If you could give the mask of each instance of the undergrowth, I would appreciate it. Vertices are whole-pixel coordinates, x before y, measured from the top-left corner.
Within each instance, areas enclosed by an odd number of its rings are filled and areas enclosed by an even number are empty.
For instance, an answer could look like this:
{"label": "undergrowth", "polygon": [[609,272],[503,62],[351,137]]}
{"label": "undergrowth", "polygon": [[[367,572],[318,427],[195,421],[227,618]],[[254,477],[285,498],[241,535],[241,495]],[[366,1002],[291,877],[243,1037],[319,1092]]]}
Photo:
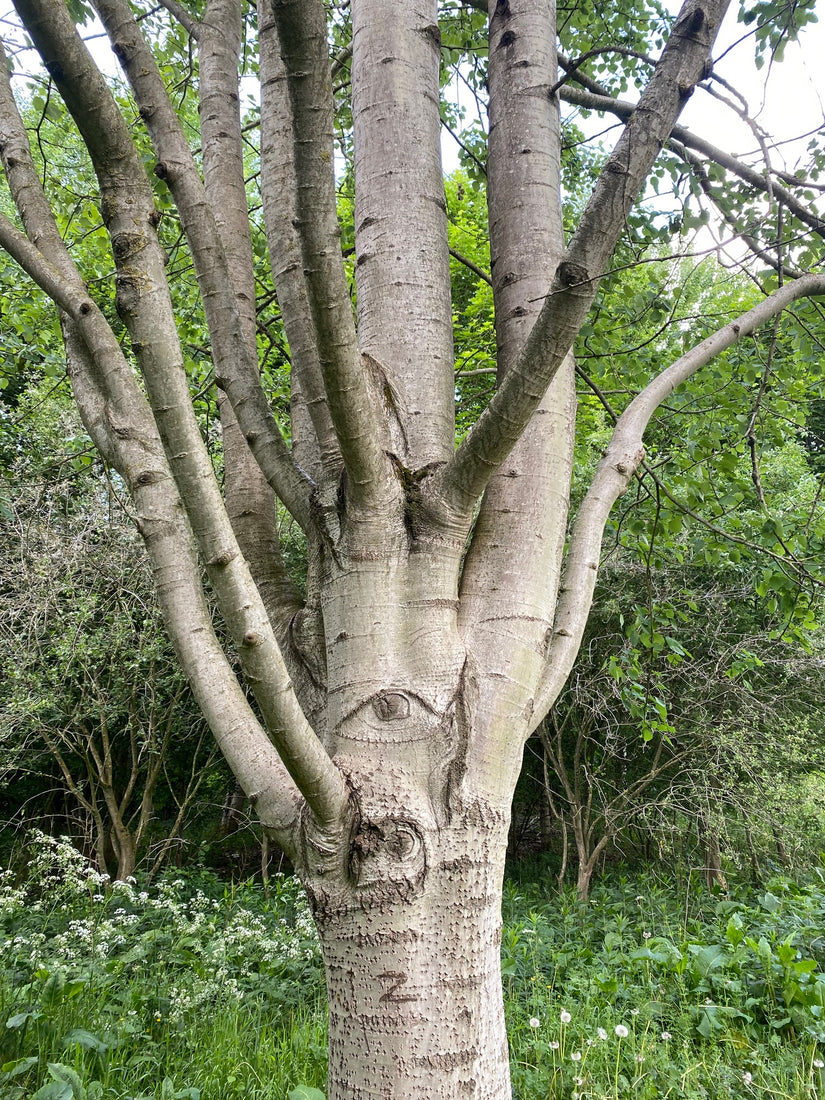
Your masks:
{"label": "undergrowth", "polygon": [[[181,874],[144,891],[138,883],[107,883],[68,843],[37,835],[28,881],[15,884],[9,872],[0,872],[0,1100],[280,1100],[323,1097],[326,1063],[323,975],[316,937],[305,900],[295,879],[276,877],[267,896],[259,885],[232,886],[204,873]],[[679,891],[653,874],[628,879],[617,876],[594,889],[587,908],[541,881],[505,886],[502,960],[516,1100],[701,1100],[825,1100],[825,887],[819,878],[803,885],[778,877],[758,891],[744,890],[724,896]]]}

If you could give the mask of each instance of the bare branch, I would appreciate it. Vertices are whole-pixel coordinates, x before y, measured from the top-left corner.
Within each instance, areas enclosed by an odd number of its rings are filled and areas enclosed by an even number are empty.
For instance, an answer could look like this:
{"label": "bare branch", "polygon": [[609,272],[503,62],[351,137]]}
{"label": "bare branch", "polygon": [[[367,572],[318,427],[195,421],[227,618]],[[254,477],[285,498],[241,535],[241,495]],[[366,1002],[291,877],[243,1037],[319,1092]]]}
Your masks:
{"label": "bare branch", "polygon": [[[489,478],[461,576],[459,626],[483,676],[479,709],[470,756],[501,773],[500,763],[514,743],[510,733],[543,670],[544,638],[551,627],[563,551],[575,421],[575,387],[571,361],[557,376],[503,466]],[[492,10],[489,32],[489,72],[488,213],[499,385],[518,360],[564,249],[560,186],[558,102],[549,93],[557,75],[554,15],[546,0],[513,0]],[[503,744],[499,752],[486,751],[492,740]],[[503,524],[509,535],[501,539]]]}
{"label": "bare branch", "polygon": [[[343,781],[300,710],[263,606],[235,542],[193,413],[165,283],[163,254],[149,231],[153,203],[140,160],[123,121],[64,9],[50,9],[44,21],[37,0],[30,5],[21,3],[30,33],[42,52],[73,90],[66,103],[79,116],[99,179],[118,269],[118,305],[138,354],[159,419],[160,433],[216,592],[269,727],[287,767],[319,821],[334,819],[347,797]],[[193,609],[175,606],[158,570],[158,583],[172,633],[192,681],[207,649],[216,649],[231,681],[222,687],[233,695],[232,730],[252,719],[253,741],[261,741],[261,732],[214,636],[188,538],[180,539],[186,527],[179,513],[171,528],[176,534],[169,563],[172,574],[168,582],[177,592],[183,582]],[[0,242],[75,322],[96,364],[104,363],[126,395],[137,391],[111,329],[79,280],[63,279],[32,244],[4,218],[0,222]],[[127,461],[121,465],[137,500],[151,486],[168,495],[169,471],[155,452],[156,469],[134,475]],[[118,438],[158,440],[153,424],[139,396]],[[243,745],[236,774],[254,772],[269,753],[260,743],[255,749]],[[199,614],[210,623],[209,633],[196,649],[195,638],[182,627]],[[205,713],[215,716],[215,697],[221,693],[206,676],[200,685]],[[225,715],[214,730],[223,748],[227,744]],[[239,756],[240,736],[227,745],[230,762]],[[148,547],[152,550],[151,532],[144,531]],[[271,775],[284,777],[279,764]],[[159,515],[168,516],[168,503]],[[273,786],[268,779],[261,792]]]}
{"label": "bare branch", "polygon": [[[245,436],[270,485],[305,530],[310,522],[309,485],[295,467],[261,388],[258,369],[245,340],[226,258],[205,191],[179,120],[171,103],[154,59],[133,17],[127,0],[101,0],[95,7],[111,39],[113,51],[123,65],[160,160],[154,172],[166,181],[174,197],[193,256],[209,329],[218,385],[226,390]],[[79,125],[85,141],[95,140],[81,114]]]}
{"label": "bare branch", "polygon": [[613,504],[624,491],[643,458],[642,436],[655,410],[681,384],[723,351],[750,334],[799,298],[825,295],[825,275],[808,275],[780,288],[738,319],[724,326],[661,373],[633,400],[617,422],[611,441],[576,516],[568,551],[545,677],[536,698],[531,727],[536,727],[552,705],[568,677],[580,645],[589,612],[598,571],[601,542],[606,521]]}
{"label": "bare branch", "polygon": [[450,246],[449,253],[452,257],[465,266],[490,286],[492,282],[491,276],[470,259]]}
{"label": "bare branch", "polygon": [[[337,492],[343,460],[327,402],[310,311],[299,238],[295,229],[297,192],[290,103],[285,71],[271,8],[271,0],[261,0],[258,11],[261,95],[261,193],[271,269],[284,328],[289,343],[292,369],[293,443],[297,461],[317,480],[322,502],[328,506],[331,494]],[[309,426],[300,419],[302,411],[309,416]]]}
{"label": "bare branch", "polygon": [[[244,177],[243,139],[238,90],[238,65],[242,42],[242,14],[240,0],[209,0],[199,38],[200,111],[204,186],[226,257],[228,272],[251,362],[257,361],[256,294],[250,222]],[[232,526],[273,625],[277,627],[284,656],[288,659],[287,624],[302,604],[283,564],[278,535],[277,501],[242,433],[228,396],[219,390],[225,476],[226,507]]]}

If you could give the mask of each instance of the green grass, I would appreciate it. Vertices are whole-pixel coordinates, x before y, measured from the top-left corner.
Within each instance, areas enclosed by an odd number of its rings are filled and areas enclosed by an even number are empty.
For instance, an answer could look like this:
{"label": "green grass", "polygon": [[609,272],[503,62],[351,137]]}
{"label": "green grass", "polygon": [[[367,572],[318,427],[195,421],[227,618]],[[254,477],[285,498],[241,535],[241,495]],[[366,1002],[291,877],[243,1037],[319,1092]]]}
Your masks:
{"label": "green grass", "polygon": [[[16,886],[0,875],[0,1100],[283,1100],[300,1085],[317,1097],[324,1086],[326,1059],[322,970],[314,930],[301,892],[292,879],[277,878],[268,899],[257,885],[230,887],[205,874],[182,875],[148,890],[120,883],[108,889],[68,845],[40,838],[30,883]],[[613,879],[595,888],[587,909],[540,881],[507,884],[504,902],[503,970],[516,1100],[699,1098],[825,1100],[822,1060],[825,1049],[825,889],[818,878],[805,885],[778,878],[759,891],[734,892],[727,898],[681,889],[650,875]]]}

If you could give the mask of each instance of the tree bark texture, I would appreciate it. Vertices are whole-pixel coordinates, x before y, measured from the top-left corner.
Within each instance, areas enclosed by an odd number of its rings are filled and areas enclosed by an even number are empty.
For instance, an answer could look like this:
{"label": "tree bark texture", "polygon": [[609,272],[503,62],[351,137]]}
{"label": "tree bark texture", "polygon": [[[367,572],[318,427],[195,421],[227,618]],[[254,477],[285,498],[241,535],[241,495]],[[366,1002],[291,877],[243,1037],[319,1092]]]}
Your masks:
{"label": "tree bark texture", "polygon": [[411,1100],[509,1099],[511,1095],[500,974],[500,891],[507,831],[505,815],[479,803],[454,815],[450,826],[434,829],[412,819],[402,798],[394,816],[360,824],[353,838],[348,879],[343,890],[313,876],[308,884],[325,960],[329,1006],[329,1100],[371,1100],[402,1096]]}
{"label": "tree bark texture", "polygon": [[[330,1004],[330,1100],[510,1100],[499,961],[501,882],[512,796],[526,738],[548,713],[570,670],[588,616],[606,516],[640,464],[645,425],[675,386],[797,298],[825,292],[825,276],[807,276],[785,286],[661,373],[625,411],[567,538],[575,408],[571,349],[639,189],[705,67],[727,0],[688,0],[569,243],[562,234],[554,15],[546,0],[489,0],[489,213],[498,374],[495,397],[456,450],[454,360],[446,211],[439,152],[439,32],[436,0],[352,0],[351,100],[355,187],[355,288],[341,256],[327,13],[322,0],[260,0],[257,33],[261,89],[260,195],[272,280],[289,346],[293,418],[289,433],[278,424],[259,381],[254,307],[256,289],[238,88],[243,26],[238,0],[208,0],[201,18],[177,11],[198,49],[202,157],[195,157],[146,37],[127,0],[94,0],[154,151],[154,171],[169,189],[192,260],[222,405],[226,478],[220,485],[193,412],[150,182],[126,119],[81,41],[62,0],[17,0],[19,14],[80,131],[95,171],[116,274],[117,308],[130,339],[124,351],[61,238],[1,65],[0,152],[22,228],[0,215],[0,243],[60,309],[72,385],[88,432],[131,491],[172,641],[216,739],[263,824],[294,861],[309,894],[322,942]],[[276,528],[288,512],[306,541],[305,593],[287,575]],[[231,642],[221,645],[203,584],[204,572]]]}

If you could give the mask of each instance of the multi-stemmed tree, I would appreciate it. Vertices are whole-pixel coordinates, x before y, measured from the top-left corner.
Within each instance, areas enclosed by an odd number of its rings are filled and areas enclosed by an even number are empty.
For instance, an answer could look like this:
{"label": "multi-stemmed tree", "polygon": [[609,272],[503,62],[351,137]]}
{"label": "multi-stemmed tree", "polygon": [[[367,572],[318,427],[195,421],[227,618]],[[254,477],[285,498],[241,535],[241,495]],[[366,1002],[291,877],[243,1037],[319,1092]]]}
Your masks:
{"label": "multi-stemmed tree", "polygon": [[[7,80],[0,85],[0,152],[22,229],[0,220],[0,243],[58,305],[72,384],[88,433],[131,492],[171,638],[214,735],[262,821],[292,858],[311,899],[325,958],[329,997],[330,1097],[504,1100],[510,1093],[499,967],[500,892],[510,804],[526,738],[547,713],[571,668],[588,614],[607,514],[642,460],[641,435],[656,406],[693,372],[795,299],[825,292],[825,276],[800,275],[654,378],[622,416],[567,538],[575,404],[571,345],[586,316],[633,203],[695,85],[711,73],[710,52],[727,0],[687,0],[635,108],[606,98],[590,79],[581,94],[629,118],[567,245],[562,232],[559,97],[553,10],[548,0],[490,0],[487,179],[498,372],[497,392],[456,449],[454,356],[447,227],[439,145],[439,14],[436,0],[351,0],[351,44],[333,62],[350,70],[355,189],[355,311],[344,269],[337,211],[328,15],[322,0],[261,0],[255,37],[260,79],[260,178],[270,265],[291,359],[291,425],[288,442],[261,387],[255,328],[255,287],[238,86],[243,21],[240,0],[209,0],[197,14],[176,0],[163,1],[196,48],[200,125],[194,152],[150,47],[142,12],[124,0],[93,0],[154,149],[153,173],[168,187],[195,269],[221,406],[226,493],[217,482],[192,406],[153,192],[128,112],[109,90],[61,0],[18,0],[18,14],[82,136],[96,175],[115,268],[116,308],[128,339],[97,303],[59,232]],[[283,564],[277,533],[278,500],[307,537],[306,593],[299,595]],[[792,192],[794,182],[743,169],[746,181],[821,229]],[[232,656],[218,642],[204,588],[203,569],[232,639]],[[677,148],[698,174],[712,152],[678,130]]]}

